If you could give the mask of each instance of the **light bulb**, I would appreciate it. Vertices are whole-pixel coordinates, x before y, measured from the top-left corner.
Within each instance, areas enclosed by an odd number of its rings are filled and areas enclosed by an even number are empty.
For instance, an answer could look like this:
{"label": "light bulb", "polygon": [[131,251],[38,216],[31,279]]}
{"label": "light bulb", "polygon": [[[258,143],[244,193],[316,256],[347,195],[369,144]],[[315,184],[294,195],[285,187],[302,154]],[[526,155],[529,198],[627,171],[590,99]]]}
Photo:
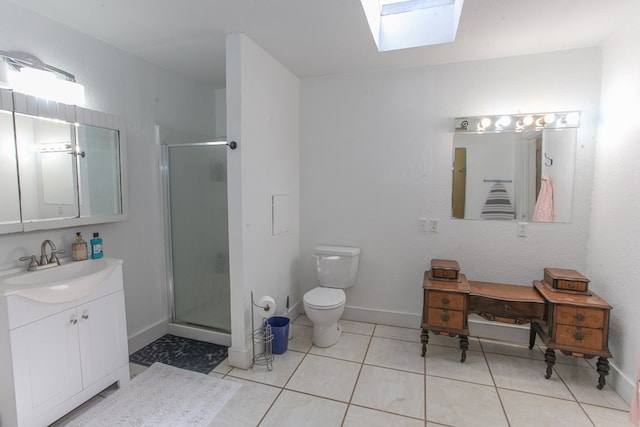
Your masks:
{"label": "light bulb", "polygon": [[566,123],[569,125],[577,125],[579,122],[579,113],[575,112],[571,112],[566,115]]}

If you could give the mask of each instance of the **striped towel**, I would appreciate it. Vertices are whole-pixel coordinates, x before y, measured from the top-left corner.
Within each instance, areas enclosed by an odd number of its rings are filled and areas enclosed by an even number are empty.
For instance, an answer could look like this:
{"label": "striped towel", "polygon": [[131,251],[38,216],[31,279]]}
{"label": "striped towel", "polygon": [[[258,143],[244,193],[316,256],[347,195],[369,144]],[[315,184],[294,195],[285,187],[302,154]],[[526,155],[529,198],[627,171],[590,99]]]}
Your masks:
{"label": "striped towel", "polygon": [[515,217],[515,213],[505,186],[501,183],[495,183],[491,188],[488,196],[482,210],[481,217],[484,219],[513,220]]}

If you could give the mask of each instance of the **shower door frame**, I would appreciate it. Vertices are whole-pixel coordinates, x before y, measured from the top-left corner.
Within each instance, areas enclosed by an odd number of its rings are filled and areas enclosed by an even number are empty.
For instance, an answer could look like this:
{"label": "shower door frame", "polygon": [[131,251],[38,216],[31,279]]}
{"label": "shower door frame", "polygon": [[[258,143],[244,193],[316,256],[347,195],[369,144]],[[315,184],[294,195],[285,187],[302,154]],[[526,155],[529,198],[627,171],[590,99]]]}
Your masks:
{"label": "shower door frame", "polygon": [[205,341],[227,346],[231,346],[231,331],[225,332],[209,328],[203,325],[185,324],[176,322],[176,310],[174,298],[174,294],[175,288],[173,270],[173,245],[171,231],[171,207],[170,190],[169,167],[169,148],[176,147],[209,146],[228,145],[226,140],[204,142],[161,144],[161,175],[162,185],[164,236],[165,234],[165,272],[167,291],[169,315],[168,332],[175,335],[188,338]]}

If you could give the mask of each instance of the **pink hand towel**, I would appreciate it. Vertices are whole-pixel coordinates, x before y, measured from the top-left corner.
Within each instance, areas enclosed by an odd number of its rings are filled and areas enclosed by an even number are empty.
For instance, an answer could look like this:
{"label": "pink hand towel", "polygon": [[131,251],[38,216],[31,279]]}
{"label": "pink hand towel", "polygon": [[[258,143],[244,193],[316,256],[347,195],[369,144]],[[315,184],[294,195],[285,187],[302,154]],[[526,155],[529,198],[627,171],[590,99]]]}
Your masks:
{"label": "pink hand towel", "polygon": [[629,419],[631,422],[637,425],[640,425],[640,359],[638,365],[638,370],[636,378],[635,391],[634,397],[631,404]]}
{"label": "pink hand towel", "polygon": [[541,187],[535,206],[532,220],[536,222],[554,222],[554,213],[553,188],[548,173],[545,173],[541,180]]}

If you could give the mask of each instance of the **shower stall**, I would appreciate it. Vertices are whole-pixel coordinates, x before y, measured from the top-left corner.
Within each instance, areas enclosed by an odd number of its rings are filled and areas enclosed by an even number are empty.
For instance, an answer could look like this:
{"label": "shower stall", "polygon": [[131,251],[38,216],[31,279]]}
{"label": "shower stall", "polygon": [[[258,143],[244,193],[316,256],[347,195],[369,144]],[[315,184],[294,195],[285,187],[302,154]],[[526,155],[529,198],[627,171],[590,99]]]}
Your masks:
{"label": "shower stall", "polygon": [[212,342],[223,345],[230,345],[230,291],[227,196],[227,142],[209,142],[186,144],[163,144],[162,168],[165,208],[166,273],[171,315],[169,332],[180,336]]}

